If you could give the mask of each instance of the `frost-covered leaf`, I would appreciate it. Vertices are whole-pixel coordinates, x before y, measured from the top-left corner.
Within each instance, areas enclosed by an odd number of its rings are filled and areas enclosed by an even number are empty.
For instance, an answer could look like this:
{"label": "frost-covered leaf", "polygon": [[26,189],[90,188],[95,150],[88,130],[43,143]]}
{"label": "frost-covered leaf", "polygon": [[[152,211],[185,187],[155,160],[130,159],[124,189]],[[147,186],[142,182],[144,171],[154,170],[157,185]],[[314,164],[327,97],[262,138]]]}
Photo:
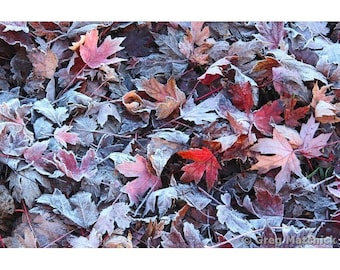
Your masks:
{"label": "frost-covered leaf", "polygon": [[267,138],[263,138],[259,139],[258,143],[254,145],[251,149],[262,154],[271,154],[269,155],[257,155],[258,162],[251,167],[252,170],[258,170],[259,174],[265,173],[274,168],[281,167],[280,172],[275,176],[276,184],[276,190],[277,192],[282,188],[285,183],[290,181],[290,175],[292,171],[298,176],[303,177],[302,171],[300,166],[300,162],[295,153],[290,143],[274,128],[273,135],[273,139]]}
{"label": "frost-covered leaf", "polygon": [[177,192],[179,198],[185,201],[188,205],[197,209],[197,210],[201,210],[205,208],[211,201],[211,199],[204,194],[198,190],[197,186],[191,183],[192,184],[178,184],[175,188]]}
{"label": "frost-covered leaf", "polygon": [[93,101],[89,106],[87,111],[87,115],[94,115],[96,118],[98,124],[103,128],[104,124],[108,121],[108,116],[113,116],[117,121],[121,122],[121,117],[116,107],[116,105],[109,102],[99,102]]}
{"label": "frost-covered leaf", "polygon": [[12,172],[7,180],[9,183],[9,187],[12,193],[13,198],[19,202],[23,199],[29,208],[31,208],[38,197],[42,194],[40,189],[39,184],[48,190],[52,188],[49,180],[40,174],[36,171],[31,169],[26,169],[19,172]]}
{"label": "frost-covered leaf", "polygon": [[101,210],[100,214],[95,224],[94,223],[94,227],[99,233],[103,234],[108,233],[110,236],[116,228],[116,227],[124,230],[125,229],[129,227],[132,220],[129,216],[128,214],[131,210],[129,206],[126,203],[120,202],[111,205]]}
{"label": "frost-covered leaf", "polygon": [[44,117],[43,116],[36,119],[33,124],[34,134],[35,138],[38,139],[45,139],[50,137],[53,132],[53,124],[48,120]]}
{"label": "frost-covered leaf", "polygon": [[234,209],[227,205],[219,205],[216,207],[217,211],[217,216],[218,220],[221,224],[225,224],[228,228],[230,230],[235,233],[244,234],[251,235],[249,236],[253,236],[255,235],[250,233],[253,229],[253,227],[250,222],[246,219],[246,215]]}
{"label": "frost-covered leaf", "polygon": [[181,232],[173,225],[172,225],[169,233],[163,233],[161,237],[162,237],[162,244],[163,248],[203,248],[205,245],[203,241],[203,238],[200,233],[199,230],[195,229],[194,225],[193,224],[188,222],[184,222],[183,225],[183,237]]}
{"label": "frost-covered leaf", "polygon": [[33,66],[33,72],[35,76],[50,79],[54,76],[56,69],[58,65],[58,59],[54,52],[49,49],[45,52],[41,51],[33,51],[28,53],[28,55],[27,55]]}
{"label": "frost-covered leaf", "polygon": [[149,96],[156,100],[155,106],[156,108],[156,115],[158,119],[164,119],[166,118],[177,109],[186,101],[185,94],[177,87],[175,79],[172,76],[165,85],[160,83],[152,76],[149,80],[143,79],[140,83],[141,90],[145,91]]}
{"label": "frost-covered leaf", "polygon": [[198,125],[202,125],[206,122],[215,122],[218,117],[218,115],[214,112],[216,108],[217,100],[217,95],[216,97],[212,97],[205,100],[197,105],[195,103],[193,99],[194,98],[189,98],[184,105],[183,108],[180,109],[180,113],[181,117],[185,120],[191,121]]}
{"label": "frost-covered leaf", "polygon": [[258,28],[259,34],[258,34],[253,35],[256,37],[260,40],[264,41],[265,43],[269,45],[268,48],[271,49],[275,49],[279,48],[284,49],[284,40],[286,32],[284,28],[284,22],[257,22],[256,25],[257,30]]}
{"label": "frost-covered leaf", "polygon": [[55,189],[53,194],[43,194],[37,199],[37,203],[46,204],[52,207],[54,213],[60,214],[64,216],[83,228],[87,228],[96,222],[99,213],[94,203],[91,198],[91,194],[87,192],[79,192],[74,195],[68,199],[66,197],[59,189]]}
{"label": "frost-covered leaf", "polygon": [[123,61],[124,59],[116,57],[109,58],[110,56],[123,49],[120,45],[125,38],[116,38],[112,39],[111,36],[107,36],[101,45],[97,48],[98,42],[98,30],[94,29],[89,32],[85,35],[84,43],[80,45],[80,55],[82,59],[89,67],[94,69],[98,68],[102,65],[106,65],[113,64]]}
{"label": "frost-covered leaf", "polygon": [[[88,116],[80,115],[80,116],[75,118],[72,130],[73,131],[77,133],[82,145],[85,146],[89,146],[92,142],[93,144],[94,138],[93,131],[96,130],[97,129],[97,125],[96,121]],[[88,131],[92,131],[93,132],[90,132]]]}
{"label": "frost-covered leaf", "polygon": [[166,212],[172,205],[174,200],[177,199],[177,191],[175,187],[167,187],[169,188],[160,189],[151,193],[146,202],[144,214],[146,214],[150,211],[154,213],[157,205],[157,207],[159,216],[162,217]]}
{"label": "frost-covered leaf", "polygon": [[54,159],[58,168],[67,176],[78,182],[82,180],[83,177],[90,178],[94,176],[97,171],[97,166],[95,158],[96,158],[96,154],[93,149],[89,149],[86,153],[82,158],[80,166],[79,166],[75,156],[74,152],[65,150],[61,148],[55,156]]}
{"label": "frost-covered leaf", "polygon": [[56,123],[61,126],[63,122],[67,119],[69,115],[68,110],[66,107],[57,107],[55,110],[48,99],[45,98],[43,99],[35,102],[33,106],[33,110],[34,109],[43,115],[54,123]]}
{"label": "frost-covered leaf", "polygon": [[125,161],[116,166],[116,169],[122,174],[127,177],[137,177],[136,179],[126,184],[122,189],[123,192],[127,193],[131,202],[137,204],[141,198],[148,189],[156,190],[162,186],[161,178],[151,173],[148,167],[147,160],[143,157],[139,155],[135,155],[135,162]]}
{"label": "frost-covered leaf", "polygon": [[97,232],[98,231],[94,228],[93,227],[90,233],[87,237],[81,236],[75,237],[77,236],[71,236],[67,239],[73,248],[98,248],[100,245],[102,241],[102,234]]}
{"label": "frost-covered leaf", "polygon": [[72,126],[63,125],[60,129],[58,126],[55,130],[53,135],[57,142],[58,142],[63,146],[66,148],[67,146],[67,144],[76,145],[80,140],[77,133],[70,132],[70,128],[71,130]]}

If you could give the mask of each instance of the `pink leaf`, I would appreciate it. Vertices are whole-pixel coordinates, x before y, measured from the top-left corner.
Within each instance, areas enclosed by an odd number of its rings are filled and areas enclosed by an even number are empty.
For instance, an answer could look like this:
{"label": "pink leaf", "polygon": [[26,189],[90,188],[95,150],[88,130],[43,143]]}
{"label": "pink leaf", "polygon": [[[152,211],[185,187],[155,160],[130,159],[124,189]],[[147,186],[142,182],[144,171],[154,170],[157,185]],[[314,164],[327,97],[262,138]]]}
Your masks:
{"label": "pink leaf", "polygon": [[67,176],[73,179],[78,182],[84,177],[89,178],[93,177],[97,171],[95,160],[96,153],[93,149],[89,149],[84,157],[82,159],[80,167],[76,160],[75,154],[71,151],[67,151],[63,149],[59,150],[54,159],[56,163],[58,168]]}
{"label": "pink leaf", "polygon": [[78,136],[78,134],[71,132],[68,131],[73,127],[71,126],[67,126],[65,125],[61,127],[62,128],[57,127],[54,132],[54,137],[60,144],[66,148],[68,143],[72,145],[76,145],[80,140]]}
{"label": "pink leaf", "polygon": [[117,63],[125,60],[117,57],[109,58],[110,56],[123,49],[123,47],[119,46],[125,38],[116,38],[112,40],[110,36],[106,37],[103,43],[97,48],[98,38],[98,30],[94,29],[87,33],[85,37],[85,43],[80,46],[80,54],[82,59],[89,67],[94,69],[98,68],[102,65],[107,65]]}
{"label": "pink leaf", "polygon": [[123,187],[122,191],[128,194],[130,201],[137,204],[139,202],[139,198],[150,188],[154,191],[162,186],[161,178],[155,175],[150,172],[148,167],[147,160],[143,157],[139,155],[136,155],[136,162],[125,161],[115,167],[122,174],[127,177],[137,177],[136,179],[128,183]]}

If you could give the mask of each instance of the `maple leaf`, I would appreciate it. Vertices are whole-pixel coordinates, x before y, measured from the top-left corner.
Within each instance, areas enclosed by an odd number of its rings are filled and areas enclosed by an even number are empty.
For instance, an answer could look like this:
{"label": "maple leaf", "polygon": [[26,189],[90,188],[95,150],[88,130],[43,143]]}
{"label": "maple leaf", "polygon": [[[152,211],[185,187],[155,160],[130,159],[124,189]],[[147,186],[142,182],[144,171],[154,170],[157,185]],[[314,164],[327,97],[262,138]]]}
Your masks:
{"label": "maple leaf", "polygon": [[259,40],[263,40],[264,42],[269,44],[269,49],[274,49],[279,48],[283,49],[285,44],[284,43],[284,39],[286,32],[284,28],[284,22],[257,22],[255,26],[258,30],[260,34],[255,34],[254,36],[258,38]]}
{"label": "maple leaf", "polygon": [[59,213],[72,221],[76,224],[86,229],[90,226],[96,222],[99,213],[95,204],[91,198],[92,194],[88,192],[82,191],[77,193],[68,199],[59,189],[55,189],[53,194],[43,194],[37,199],[37,203],[46,204],[50,206],[55,209],[53,211]]}
{"label": "maple leaf", "polygon": [[61,126],[62,123],[67,119],[69,115],[68,110],[66,107],[57,107],[55,110],[48,99],[44,98],[44,99],[34,102],[33,109],[37,111],[43,115],[54,123],[56,123]]}
{"label": "maple leaf", "polygon": [[205,246],[203,238],[200,233],[199,230],[195,229],[194,225],[188,222],[184,222],[183,225],[183,237],[182,235],[179,229],[178,229],[173,225],[172,225],[169,233],[165,232],[161,235],[162,241],[162,247],[165,248],[202,248]]}
{"label": "maple leaf", "polygon": [[9,187],[12,191],[12,195],[14,199],[16,199],[19,203],[23,199],[27,205],[31,208],[35,200],[41,195],[41,191],[38,184],[40,184],[44,187],[49,190],[51,189],[51,185],[48,179],[40,174],[36,171],[31,169],[26,169],[19,172],[12,172],[7,180],[9,183]]}
{"label": "maple leaf", "polygon": [[[191,22],[190,31],[188,28],[186,34],[183,39],[178,45],[181,53],[193,62],[202,65],[208,63],[208,59],[209,55],[205,52],[214,45],[206,40],[210,34],[209,28],[210,27],[206,26],[202,29],[204,22]],[[195,47],[196,44],[199,47]]]}
{"label": "maple leaf", "polygon": [[66,148],[68,143],[72,145],[76,145],[80,140],[77,133],[69,132],[69,130],[73,127],[65,125],[61,127],[62,128],[57,127],[54,132],[54,137],[60,144]]}
{"label": "maple leaf", "polygon": [[273,122],[277,124],[281,122],[283,120],[281,116],[281,115],[283,111],[283,103],[279,100],[274,100],[273,102],[269,102],[261,107],[260,109],[253,112],[253,123],[257,130],[259,130],[262,134],[267,135],[271,135],[272,131],[272,128],[271,123]]}
{"label": "maple leaf", "polygon": [[55,155],[54,160],[58,168],[67,176],[73,179],[78,182],[84,177],[89,178],[93,177],[97,171],[97,168],[95,160],[96,154],[93,149],[89,149],[85,155],[82,159],[80,166],[78,166],[74,152],[61,149]]}
{"label": "maple leaf", "polygon": [[213,81],[223,76],[223,71],[226,67],[230,66],[231,62],[226,58],[228,57],[225,57],[218,60],[211,65],[209,67],[204,74],[197,78],[202,84],[207,85],[211,84]]}
{"label": "maple leaf", "polygon": [[302,125],[300,132],[300,136],[302,139],[302,145],[296,150],[301,152],[301,154],[307,158],[311,158],[321,156],[322,154],[320,150],[326,146],[329,139],[331,137],[332,133],[323,133],[314,138],[313,138],[315,133],[319,126],[319,123],[316,123],[314,118],[315,117],[311,116],[307,123]]}
{"label": "maple leaf", "polygon": [[146,92],[148,95],[156,100],[156,114],[159,119],[163,119],[167,117],[175,110],[181,106],[186,100],[185,94],[177,87],[175,79],[172,77],[168,80],[166,84],[164,85],[160,83],[153,77],[148,80],[142,80],[141,84],[142,90]]}
{"label": "maple leaf", "polygon": [[[284,205],[281,197],[277,194],[273,194],[266,189],[262,187],[255,187],[256,197],[255,201],[251,202],[248,194],[244,199],[243,203],[246,208],[251,212],[260,218],[278,217],[277,220],[271,219],[272,222],[277,221],[275,222],[282,223],[282,217],[284,213]],[[277,224],[278,227],[281,224]]]}
{"label": "maple leaf", "polygon": [[128,194],[131,202],[136,204],[139,202],[139,198],[150,188],[154,191],[162,186],[161,178],[153,174],[149,171],[147,160],[143,157],[137,154],[135,157],[135,162],[124,161],[116,166],[116,169],[122,174],[127,177],[137,177],[136,179],[126,184],[122,189],[123,192]]}
{"label": "maple leaf", "polygon": [[280,172],[275,176],[276,186],[277,193],[285,183],[289,181],[291,172],[294,172],[298,177],[303,177],[300,162],[296,155],[298,152],[307,158],[314,158],[322,155],[320,150],[325,147],[332,133],[318,135],[317,137],[313,138],[316,131],[318,129],[319,123],[315,123],[315,119],[312,115],[305,125],[303,124],[300,131],[300,135],[296,130],[283,126],[275,125],[273,132],[273,138],[262,138],[258,140],[258,143],[251,147],[251,150],[264,154],[268,154],[271,156],[257,155],[258,163],[254,164],[251,168],[256,170],[260,173],[265,173],[272,169],[281,167]]}
{"label": "maple leaf", "polygon": [[290,180],[290,175],[293,171],[298,177],[303,177],[299,159],[297,157],[291,145],[284,136],[281,135],[275,127],[273,133],[273,138],[262,138],[258,140],[258,143],[251,147],[251,150],[258,152],[262,154],[268,154],[271,156],[261,155],[257,156],[258,161],[256,164],[252,165],[251,170],[258,170],[258,173],[262,174],[267,172],[272,169],[276,168],[281,167],[280,172],[276,175],[275,179],[276,183],[276,190],[277,192],[282,188],[284,184]]}
{"label": "maple leaf", "polygon": [[115,228],[115,224],[121,229],[125,229],[129,227],[131,222],[131,220],[129,216],[128,217],[128,212],[130,212],[130,208],[127,204],[122,202],[118,202],[111,205],[101,210],[100,214],[95,224],[94,223],[94,227],[99,233],[104,234],[107,232],[110,236],[112,234]]}
{"label": "maple leaf", "polygon": [[193,160],[194,162],[190,164],[185,165],[181,170],[185,173],[181,176],[181,180],[185,182],[189,182],[194,180],[196,184],[200,181],[205,171],[205,178],[207,185],[208,190],[210,191],[214,184],[217,180],[218,175],[218,171],[221,167],[213,153],[207,148],[203,147],[202,149],[196,148],[177,152],[177,154],[183,158]]}
{"label": "maple leaf", "polygon": [[86,32],[84,44],[81,44],[79,49],[81,58],[89,67],[93,69],[98,68],[102,65],[108,65],[117,63],[126,60],[118,57],[108,58],[110,56],[123,49],[124,47],[118,46],[124,41],[125,37],[116,38],[112,39],[111,36],[106,37],[102,44],[98,48],[97,46],[99,37],[98,36],[98,30],[94,29],[87,33]]}
{"label": "maple leaf", "polygon": [[24,118],[27,113],[28,115],[31,106],[27,105],[20,105],[20,101],[16,98],[0,104],[0,121],[5,122],[13,122],[21,125],[24,126],[25,124]]}

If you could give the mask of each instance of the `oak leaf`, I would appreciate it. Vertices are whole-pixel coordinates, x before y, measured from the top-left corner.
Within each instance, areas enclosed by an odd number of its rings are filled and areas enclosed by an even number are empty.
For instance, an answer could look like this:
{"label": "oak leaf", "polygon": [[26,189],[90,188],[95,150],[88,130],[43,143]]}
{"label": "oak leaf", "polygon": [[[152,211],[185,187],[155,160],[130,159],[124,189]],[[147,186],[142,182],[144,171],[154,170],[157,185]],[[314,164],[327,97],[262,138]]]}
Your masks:
{"label": "oak leaf", "polygon": [[103,65],[115,64],[126,59],[115,57],[109,58],[110,56],[123,49],[120,45],[125,38],[124,37],[116,38],[112,39],[111,36],[106,37],[102,44],[98,48],[97,46],[99,37],[98,36],[98,30],[94,29],[87,33],[86,34],[84,43],[80,45],[80,55],[82,59],[89,67],[93,69],[98,68]]}
{"label": "oak leaf", "polygon": [[200,181],[205,171],[205,182],[206,180],[208,190],[210,191],[214,184],[217,180],[218,175],[218,171],[221,167],[213,153],[207,148],[203,147],[202,149],[196,148],[177,152],[177,154],[183,158],[193,160],[194,162],[190,164],[185,165],[182,169],[184,173],[181,177],[182,182],[188,182],[195,181],[196,185]]}
{"label": "oak leaf", "polygon": [[128,183],[122,188],[122,192],[127,193],[129,197],[131,202],[137,204],[141,196],[149,189],[155,190],[161,187],[162,183],[160,177],[157,176],[150,172],[147,161],[145,158],[137,154],[135,158],[135,162],[124,161],[116,166],[117,170],[126,177],[137,177],[136,179]]}

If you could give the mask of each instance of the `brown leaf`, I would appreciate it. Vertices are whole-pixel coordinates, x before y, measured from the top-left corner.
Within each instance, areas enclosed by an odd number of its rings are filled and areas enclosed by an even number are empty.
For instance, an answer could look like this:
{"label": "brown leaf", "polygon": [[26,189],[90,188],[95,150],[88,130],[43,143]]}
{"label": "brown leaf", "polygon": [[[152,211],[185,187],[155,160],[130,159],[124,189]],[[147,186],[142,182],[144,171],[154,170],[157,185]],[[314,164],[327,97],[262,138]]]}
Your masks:
{"label": "brown leaf", "polygon": [[177,87],[175,79],[172,77],[168,80],[166,84],[164,85],[160,83],[153,77],[148,80],[143,80],[141,84],[142,89],[141,90],[145,91],[148,95],[156,100],[156,115],[160,120],[166,118],[183,104],[186,100],[185,94]]}
{"label": "brown leaf", "polygon": [[37,51],[29,52],[27,56],[32,63],[33,67],[33,71],[34,75],[38,77],[42,77],[50,79],[54,76],[56,69],[58,65],[58,59],[54,52],[49,49],[45,52],[41,51]]}

